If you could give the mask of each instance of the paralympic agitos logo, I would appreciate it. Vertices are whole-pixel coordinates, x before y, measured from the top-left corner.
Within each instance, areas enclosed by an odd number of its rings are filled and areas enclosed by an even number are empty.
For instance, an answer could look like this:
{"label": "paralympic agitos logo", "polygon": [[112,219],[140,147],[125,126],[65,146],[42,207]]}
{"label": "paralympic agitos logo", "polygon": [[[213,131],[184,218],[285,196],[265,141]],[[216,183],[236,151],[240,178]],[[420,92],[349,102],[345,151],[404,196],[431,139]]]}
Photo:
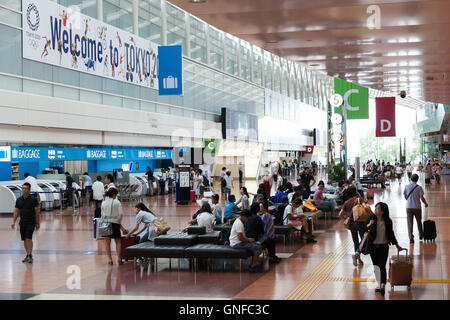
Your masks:
{"label": "paralympic agitos logo", "polygon": [[30,3],[27,9],[27,22],[29,27],[32,31],[36,31],[38,30],[40,21],[39,12],[35,4],[34,3]]}

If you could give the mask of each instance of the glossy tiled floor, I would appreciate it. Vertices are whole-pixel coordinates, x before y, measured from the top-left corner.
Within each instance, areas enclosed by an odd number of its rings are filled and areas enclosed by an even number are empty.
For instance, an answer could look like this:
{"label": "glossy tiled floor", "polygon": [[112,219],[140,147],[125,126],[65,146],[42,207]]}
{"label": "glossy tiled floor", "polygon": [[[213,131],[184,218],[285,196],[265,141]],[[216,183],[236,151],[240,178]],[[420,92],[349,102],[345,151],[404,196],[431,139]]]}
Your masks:
{"label": "glossy tiled floor", "polygon": [[[0,299],[181,299],[185,298],[206,299],[384,299],[374,293],[374,278],[369,256],[363,256],[364,266],[357,268],[353,266],[351,256],[353,250],[349,232],[336,220],[319,220],[316,236],[319,243],[312,245],[307,245],[301,242],[283,245],[281,241],[277,243],[277,251],[284,261],[277,265],[263,264],[265,272],[259,274],[239,273],[237,264],[220,261],[215,263],[213,272],[201,271],[194,273],[188,270],[187,261],[181,261],[181,270],[177,271],[175,259],[169,271],[168,260],[160,259],[158,273],[149,273],[145,270],[135,269],[131,262],[121,266],[108,266],[103,243],[92,238],[92,214],[82,207],[74,217],[71,211],[42,213],[41,228],[34,236],[34,265],[21,263],[24,253],[18,230],[10,230],[11,216],[0,216]],[[434,185],[426,188],[426,197],[430,205],[423,214],[436,220],[438,237],[435,243],[417,243],[410,247],[407,233],[405,201],[401,195],[403,186],[408,182],[404,179],[400,187],[396,181],[387,189],[378,191],[372,204],[379,201],[387,202],[390,206],[396,234],[401,245],[410,249],[414,262],[413,285],[410,291],[403,287],[397,287],[392,292],[388,284],[385,299],[448,299],[450,284],[450,211],[448,207],[450,196],[450,176],[443,178],[442,185]],[[177,206],[172,195],[146,198],[145,203],[160,216],[164,217],[172,227],[171,232],[177,232],[186,227],[186,221],[197,209],[197,205]],[[68,271],[71,266],[78,266],[81,273],[81,288],[72,290],[67,287],[71,275]],[[123,203],[125,214],[123,224],[128,228],[132,226],[134,221],[133,203]],[[252,193],[256,190],[256,182],[250,181],[245,184]],[[395,248],[391,248],[390,254],[395,254]]]}

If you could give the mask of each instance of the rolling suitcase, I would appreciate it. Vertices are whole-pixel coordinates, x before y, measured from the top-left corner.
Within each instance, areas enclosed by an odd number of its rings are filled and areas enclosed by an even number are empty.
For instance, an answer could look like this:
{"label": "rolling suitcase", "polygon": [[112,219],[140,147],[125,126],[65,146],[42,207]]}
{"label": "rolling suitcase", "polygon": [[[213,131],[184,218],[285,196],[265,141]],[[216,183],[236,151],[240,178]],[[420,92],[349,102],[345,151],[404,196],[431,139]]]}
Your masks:
{"label": "rolling suitcase", "polygon": [[196,200],[195,190],[190,190],[190,198],[191,202],[195,202]]}
{"label": "rolling suitcase", "polygon": [[[99,226],[98,220],[99,222],[100,218],[94,218],[93,221],[93,231],[94,239],[97,239],[98,229],[98,224]],[[99,237],[100,239],[103,237]]]}
{"label": "rolling suitcase", "polygon": [[437,234],[436,225],[434,221],[430,220],[427,220],[423,222],[423,236],[425,241],[434,241],[437,236]]}
{"label": "rolling suitcase", "polygon": [[121,239],[121,249],[120,258],[125,260],[128,261],[125,256],[125,249],[128,247],[138,244],[140,237],[138,236],[134,237],[134,236],[129,237],[129,238],[122,236]]}
{"label": "rolling suitcase", "polygon": [[410,289],[412,281],[412,271],[413,267],[411,258],[408,254],[408,249],[404,249],[406,250],[406,256],[401,256],[399,251],[396,255],[391,257],[389,264],[389,282],[392,288],[399,285],[406,286]]}
{"label": "rolling suitcase", "polygon": [[374,189],[367,189],[367,198],[369,199],[373,199],[374,197]]}

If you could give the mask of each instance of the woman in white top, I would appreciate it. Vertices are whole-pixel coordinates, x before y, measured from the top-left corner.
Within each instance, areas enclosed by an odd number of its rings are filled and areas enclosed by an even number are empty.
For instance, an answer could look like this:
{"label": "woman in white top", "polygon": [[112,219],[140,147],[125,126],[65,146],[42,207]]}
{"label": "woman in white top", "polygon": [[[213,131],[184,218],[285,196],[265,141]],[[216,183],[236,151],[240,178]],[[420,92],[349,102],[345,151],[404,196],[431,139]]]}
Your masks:
{"label": "woman in white top", "polygon": [[237,205],[241,204],[240,209],[243,210],[250,210],[249,197],[249,195],[246,187],[241,187],[240,190],[241,197],[239,199],[236,203],[236,205]]}
{"label": "woman in white top", "polygon": [[[155,222],[157,221],[157,217],[142,203],[138,203],[135,207],[136,219],[135,227],[128,233],[127,238],[131,236],[137,236],[145,230],[148,230],[140,240],[139,243],[142,243],[148,241],[153,241],[158,234],[155,230]],[[139,232],[135,233],[138,229],[141,222],[145,225]]]}
{"label": "woman in white top", "polygon": [[[111,239],[114,239],[116,246],[116,252],[118,256],[118,264],[123,264],[123,263],[120,257],[121,247],[121,223],[123,215],[122,207],[120,202],[117,198],[118,191],[114,188],[110,188],[106,193],[106,199],[102,202],[101,211],[101,216],[104,222],[109,222],[112,226],[112,233],[110,236],[106,236],[106,250],[109,260],[108,264],[113,265],[111,254]],[[127,233],[125,229],[125,233]]]}
{"label": "woman in white top", "polygon": [[407,173],[408,177],[408,179],[411,179],[412,171],[413,173],[413,168],[411,164],[412,163],[408,163],[407,167],[406,168]]}

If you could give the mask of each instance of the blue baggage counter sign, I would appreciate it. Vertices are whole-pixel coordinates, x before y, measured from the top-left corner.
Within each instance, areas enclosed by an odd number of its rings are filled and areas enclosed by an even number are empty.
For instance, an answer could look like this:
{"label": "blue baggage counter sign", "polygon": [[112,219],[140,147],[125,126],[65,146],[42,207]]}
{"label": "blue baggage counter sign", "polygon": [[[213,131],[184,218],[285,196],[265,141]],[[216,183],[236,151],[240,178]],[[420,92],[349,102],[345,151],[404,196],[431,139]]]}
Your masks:
{"label": "blue baggage counter sign", "polygon": [[163,160],[168,159],[172,159],[172,150],[168,149],[160,149],[138,148],[134,149],[130,148],[68,148],[46,147],[33,147],[11,146],[0,146],[0,162],[21,161],[43,161],[64,160],[68,161],[75,160],[155,160],[159,159]]}

